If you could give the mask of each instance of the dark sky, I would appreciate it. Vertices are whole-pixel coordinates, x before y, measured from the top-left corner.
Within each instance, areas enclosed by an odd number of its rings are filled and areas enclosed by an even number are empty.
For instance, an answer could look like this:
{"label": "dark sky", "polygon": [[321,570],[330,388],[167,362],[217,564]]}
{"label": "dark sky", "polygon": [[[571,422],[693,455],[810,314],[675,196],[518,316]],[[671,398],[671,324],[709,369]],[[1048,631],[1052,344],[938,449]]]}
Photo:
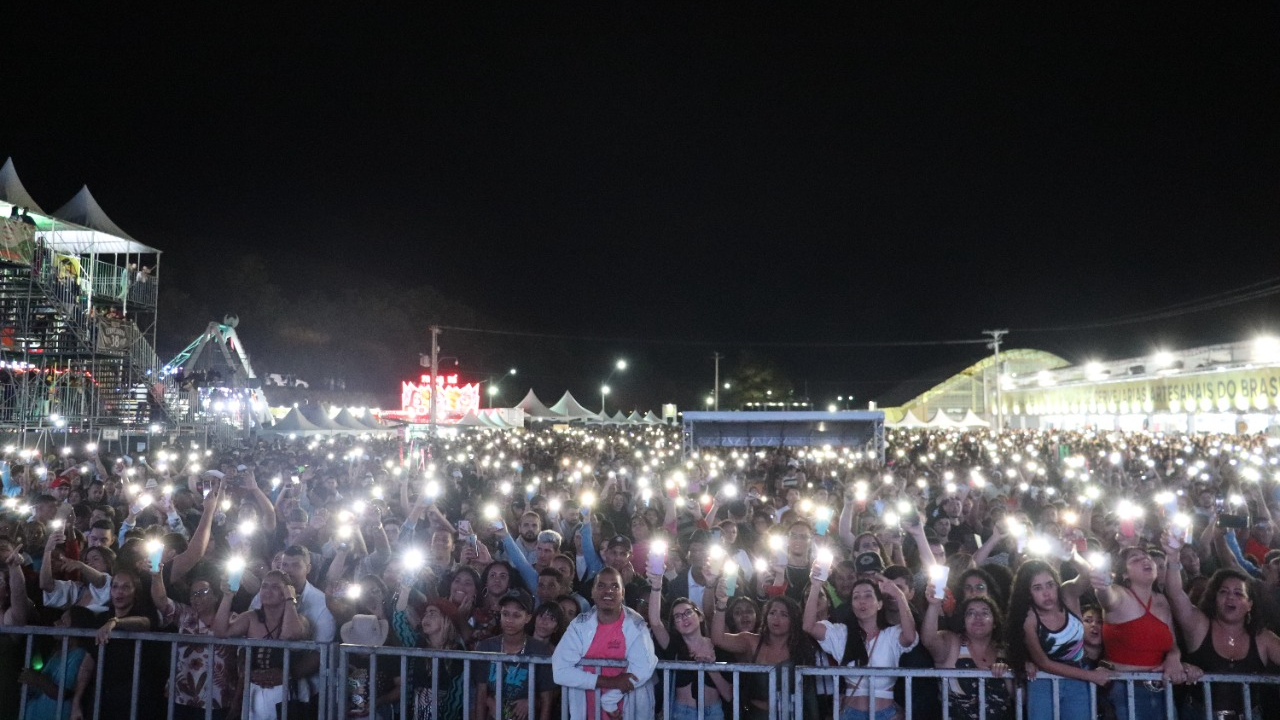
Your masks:
{"label": "dark sky", "polygon": [[[1162,307],[1280,276],[1280,135],[1276,131],[1280,62],[1276,8],[1258,3],[1201,8],[1198,13],[998,4],[513,3],[415,3],[398,12],[361,3],[276,10],[230,4],[139,10],[123,4],[8,14],[9,91],[0,138],[36,199],[52,211],[86,182],[118,225],[163,251],[163,289],[244,252],[265,255],[285,288],[307,288],[312,267],[338,263],[353,284],[429,285],[480,311],[489,327],[570,336],[581,361],[557,368],[525,368],[552,400],[565,385],[589,397],[614,355],[632,357],[631,400],[645,408],[671,398],[690,405],[710,385],[711,351],[738,354],[746,343],[833,343],[974,338],[987,327],[1036,328],[1086,323]],[[1044,347],[1074,360],[1239,339],[1279,325],[1276,296],[1165,321],[1083,331],[1011,333],[1008,347]],[[869,397],[924,369],[969,360],[986,351],[980,347],[889,348],[759,347],[823,404],[838,391]],[[668,380],[676,397],[649,397],[642,386]],[[410,366],[426,340],[405,338]],[[201,328],[165,328],[161,335],[192,336]],[[510,340],[511,365],[520,365],[521,341]]]}

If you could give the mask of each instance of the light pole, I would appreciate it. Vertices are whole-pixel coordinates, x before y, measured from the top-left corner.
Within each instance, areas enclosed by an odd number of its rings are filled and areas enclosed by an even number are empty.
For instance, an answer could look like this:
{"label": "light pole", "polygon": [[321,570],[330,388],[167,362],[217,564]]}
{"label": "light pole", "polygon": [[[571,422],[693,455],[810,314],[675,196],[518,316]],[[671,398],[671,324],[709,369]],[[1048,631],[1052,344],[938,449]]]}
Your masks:
{"label": "light pole", "polygon": [[628,365],[626,359],[620,359],[615,362],[614,367],[601,386],[601,415],[604,416],[606,409],[606,396],[612,391],[608,383],[616,373],[627,369]]}
{"label": "light pole", "polygon": [[720,391],[719,369],[720,361],[723,356],[718,352],[713,354],[714,364],[714,376],[712,402],[714,411],[719,411],[719,389]]}
{"label": "light pole", "polygon": [[992,337],[992,341],[986,346],[994,351],[994,358],[995,384],[994,393],[996,409],[996,428],[998,432],[1004,430],[1004,422],[1001,392],[1000,367],[1000,346],[1002,342],[1002,337],[1008,333],[1008,329],[1000,329],[996,330],[985,330],[981,333]]}
{"label": "light pole", "polygon": [[[495,377],[490,377],[488,381],[489,386],[487,389],[487,393],[489,397],[489,407],[494,408],[494,398],[500,393],[500,389],[497,384],[499,378]],[[515,376],[517,372],[516,368],[512,368],[508,371],[507,376]]]}

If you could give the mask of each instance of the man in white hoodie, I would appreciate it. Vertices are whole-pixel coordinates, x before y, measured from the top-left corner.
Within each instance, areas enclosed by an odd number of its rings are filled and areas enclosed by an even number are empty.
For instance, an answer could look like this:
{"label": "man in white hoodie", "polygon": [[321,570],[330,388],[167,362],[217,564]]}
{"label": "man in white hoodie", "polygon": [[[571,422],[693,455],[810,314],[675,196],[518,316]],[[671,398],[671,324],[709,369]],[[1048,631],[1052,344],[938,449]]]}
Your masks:
{"label": "man in white hoodie", "polygon": [[[598,573],[593,586],[594,609],[580,615],[570,623],[552,657],[552,665],[555,683],[570,690],[567,694],[571,720],[595,720],[596,690],[600,690],[601,716],[610,720],[652,720],[654,713],[653,676],[657,661],[649,628],[640,614],[625,606],[621,574],[613,567],[606,567]],[[626,667],[590,667],[591,660],[626,661]]]}

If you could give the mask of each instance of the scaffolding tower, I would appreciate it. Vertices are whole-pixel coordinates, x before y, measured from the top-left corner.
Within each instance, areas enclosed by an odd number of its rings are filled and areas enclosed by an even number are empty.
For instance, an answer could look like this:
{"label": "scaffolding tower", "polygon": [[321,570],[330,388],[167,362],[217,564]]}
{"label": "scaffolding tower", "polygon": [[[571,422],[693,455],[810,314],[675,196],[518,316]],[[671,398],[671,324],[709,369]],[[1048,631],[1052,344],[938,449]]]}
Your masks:
{"label": "scaffolding tower", "polygon": [[45,213],[26,192],[9,159],[0,171],[0,432],[93,432],[115,428],[130,433],[158,434],[176,427],[179,389],[173,378],[165,375],[155,351],[160,252],[133,239],[109,219],[85,186],[71,201],[53,213]]}

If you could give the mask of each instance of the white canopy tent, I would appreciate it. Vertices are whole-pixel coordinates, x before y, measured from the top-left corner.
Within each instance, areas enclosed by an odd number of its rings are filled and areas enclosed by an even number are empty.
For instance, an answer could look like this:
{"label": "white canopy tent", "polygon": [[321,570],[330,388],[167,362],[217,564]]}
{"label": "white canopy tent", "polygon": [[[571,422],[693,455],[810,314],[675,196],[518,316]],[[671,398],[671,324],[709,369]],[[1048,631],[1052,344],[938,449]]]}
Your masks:
{"label": "white canopy tent", "polygon": [[47,227],[42,224],[37,234],[51,250],[65,253],[122,254],[158,254],[159,250],[147,246],[131,237],[110,219],[90,192],[87,186],[83,186],[73,198],[51,215],[51,222]]}
{"label": "white canopy tent", "polygon": [[548,409],[561,419],[576,420],[595,420],[600,418],[600,416],[588,410],[584,407],[572,396],[570,392],[566,391],[559,401]]}
{"label": "white canopy tent", "polygon": [[295,435],[303,437],[319,436],[329,434],[328,432],[316,426],[305,418],[298,408],[294,406],[286,416],[264,431],[268,434],[281,435]]}
{"label": "white canopy tent", "polygon": [[645,423],[652,425],[659,424],[663,423],[662,419],[657,416],[651,411],[647,411],[643,419]]}
{"label": "white canopy tent", "polygon": [[560,417],[546,406],[536,395],[531,388],[524,398],[515,407],[523,410],[528,417],[534,420],[551,420],[560,419]]}
{"label": "white canopy tent", "polygon": [[299,406],[298,408],[304,418],[320,429],[324,430],[331,434],[344,433],[349,433],[353,431],[340,425],[330,418],[326,410],[321,405],[307,405]]}
{"label": "white canopy tent", "polygon": [[898,428],[921,428],[930,427],[931,425],[918,419],[912,411],[907,410],[902,420],[892,426]]}
{"label": "white canopy tent", "polygon": [[358,434],[366,434],[371,431],[351,414],[347,408],[343,408],[332,419],[334,423],[342,429],[342,431]]}
{"label": "white canopy tent", "polygon": [[964,427],[979,428],[984,428],[992,426],[989,422],[984,420],[975,414],[972,409],[968,409],[965,416],[958,423]]}
{"label": "white canopy tent", "polygon": [[926,426],[933,428],[955,428],[962,427],[961,423],[954,420],[943,410],[938,410]]}
{"label": "white canopy tent", "polygon": [[36,202],[27,191],[16,172],[12,158],[8,158],[0,170],[0,200],[14,206],[25,208],[34,213],[41,215],[49,215]]}

